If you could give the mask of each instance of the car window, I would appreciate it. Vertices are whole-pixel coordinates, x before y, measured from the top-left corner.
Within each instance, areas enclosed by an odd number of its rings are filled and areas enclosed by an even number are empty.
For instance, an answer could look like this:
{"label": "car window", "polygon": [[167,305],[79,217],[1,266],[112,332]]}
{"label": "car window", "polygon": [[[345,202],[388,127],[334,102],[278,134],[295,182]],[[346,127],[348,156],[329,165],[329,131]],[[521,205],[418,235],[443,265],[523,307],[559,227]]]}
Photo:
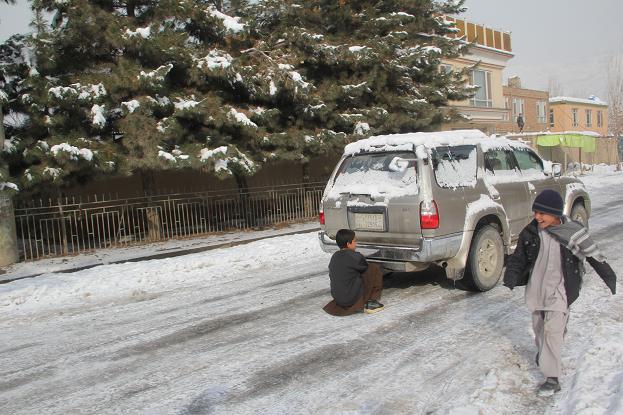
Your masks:
{"label": "car window", "polygon": [[516,173],[516,162],[511,152],[500,149],[493,149],[486,152],[484,158],[485,170],[496,175],[498,174],[507,175]]}
{"label": "car window", "polygon": [[519,148],[513,150],[514,155],[519,167],[523,172],[530,173],[544,173],[544,168],[542,160],[535,153],[528,149]]}
{"label": "car window", "polygon": [[383,153],[374,153],[360,154],[349,157],[344,160],[334,180],[333,192],[347,192],[353,194],[380,194],[401,195],[417,193],[417,175],[415,154],[411,152],[385,152]]}
{"label": "car window", "polygon": [[409,173],[415,173],[415,156],[413,153],[395,152],[388,152],[386,153],[362,154],[347,158],[342,165],[338,174],[346,174],[368,172],[373,171],[391,173],[396,173],[396,176],[403,176]]}
{"label": "car window", "polygon": [[440,187],[449,188],[472,186],[476,185],[477,159],[476,146],[465,145],[463,146],[445,146],[437,147],[432,150],[433,168],[436,180]]}

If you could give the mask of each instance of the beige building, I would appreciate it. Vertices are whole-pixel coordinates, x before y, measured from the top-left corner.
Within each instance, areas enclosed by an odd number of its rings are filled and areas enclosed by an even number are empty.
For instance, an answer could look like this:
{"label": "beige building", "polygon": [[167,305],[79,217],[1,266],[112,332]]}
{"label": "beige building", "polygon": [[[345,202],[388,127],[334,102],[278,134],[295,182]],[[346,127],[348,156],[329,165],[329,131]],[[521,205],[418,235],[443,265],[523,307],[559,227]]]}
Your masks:
{"label": "beige building", "polygon": [[521,115],[524,122],[523,132],[541,132],[549,130],[548,118],[549,110],[549,93],[546,91],[535,90],[522,88],[521,81],[518,77],[510,77],[507,85],[503,87],[504,105],[506,112],[505,120],[496,126],[497,133],[505,134],[508,133],[516,133],[520,131],[517,121],[518,116]]}
{"label": "beige building", "polygon": [[446,130],[454,129],[475,128],[488,133],[497,133],[496,126],[500,123],[507,120],[508,111],[505,107],[503,91],[503,71],[508,61],[513,57],[510,33],[497,30],[458,19],[447,17],[450,21],[454,21],[458,30],[456,37],[464,37],[467,42],[473,43],[468,54],[460,57],[442,62],[442,70],[459,70],[479,64],[476,68],[471,70],[468,82],[479,87],[474,97],[468,100],[457,102],[451,102],[451,106],[464,116],[464,120],[441,126]]}
{"label": "beige building", "polygon": [[566,97],[553,97],[549,99],[549,115],[548,124],[550,131],[554,132],[571,131],[590,131],[595,132],[604,137],[608,135],[608,105],[604,102],[597,99],[585,99]]}

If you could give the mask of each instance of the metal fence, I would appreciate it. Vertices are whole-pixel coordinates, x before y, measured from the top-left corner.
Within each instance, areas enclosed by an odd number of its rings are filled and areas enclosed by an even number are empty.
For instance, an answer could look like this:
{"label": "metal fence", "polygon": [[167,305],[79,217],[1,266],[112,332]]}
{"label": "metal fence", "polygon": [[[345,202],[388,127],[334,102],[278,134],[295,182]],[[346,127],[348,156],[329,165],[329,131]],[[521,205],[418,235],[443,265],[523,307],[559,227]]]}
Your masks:
{"label": "metal fence", "polygon": [[57,199],[17,202],[15,214],[20,260],[32,260],[48,257],[71,255],[109,247],[118,247],[162,241],[177,238],[189,238],[225,231],[254,229],[316,218],[325,182],[259,187],[242,192],[237,189],[179,194],[156,195],[123,199],[96,196],[86,198],[66,197]]}

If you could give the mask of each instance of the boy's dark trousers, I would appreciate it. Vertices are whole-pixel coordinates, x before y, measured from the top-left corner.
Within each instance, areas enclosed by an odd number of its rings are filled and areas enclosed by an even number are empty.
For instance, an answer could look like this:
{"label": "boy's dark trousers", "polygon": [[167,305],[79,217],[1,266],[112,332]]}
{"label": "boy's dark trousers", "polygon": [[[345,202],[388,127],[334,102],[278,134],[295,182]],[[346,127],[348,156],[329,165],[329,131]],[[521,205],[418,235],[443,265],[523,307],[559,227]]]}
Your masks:
{"label": "boy's dark trousers", "polygon": [[363,285],[363,295],[352,305],[346,308],[339,305],[333,300],[322,308],[328,313],[335,316],[345,316],[354,314],[363,310],[365,303],[369,300],[380,300],[382,291],[383,281],[383,275],[378,265],[370,263],[367,269],[362,275]]}

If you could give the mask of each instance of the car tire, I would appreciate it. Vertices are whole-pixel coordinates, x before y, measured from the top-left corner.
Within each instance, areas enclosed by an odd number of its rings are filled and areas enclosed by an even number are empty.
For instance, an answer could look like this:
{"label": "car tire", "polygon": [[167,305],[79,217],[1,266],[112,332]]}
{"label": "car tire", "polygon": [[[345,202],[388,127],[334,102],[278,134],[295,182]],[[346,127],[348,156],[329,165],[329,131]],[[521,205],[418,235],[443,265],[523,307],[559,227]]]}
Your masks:
{"label": "car tire", "polygon": [[575,221],[579,222],[583,225],[588,228],[588,215],[586,210],[584,206],[580,203],[576,203],[573,207],[571,213],[571,219]]}
{"label": "car tire", "polygon": [[477,230],[472,240],[468,257],[464,278],[467,287],[473,290],[484,292],[490,290],[497,284],[501,277],[504,264],[504,254],[503,241],[499,231],[494,225],[485,225]]}

